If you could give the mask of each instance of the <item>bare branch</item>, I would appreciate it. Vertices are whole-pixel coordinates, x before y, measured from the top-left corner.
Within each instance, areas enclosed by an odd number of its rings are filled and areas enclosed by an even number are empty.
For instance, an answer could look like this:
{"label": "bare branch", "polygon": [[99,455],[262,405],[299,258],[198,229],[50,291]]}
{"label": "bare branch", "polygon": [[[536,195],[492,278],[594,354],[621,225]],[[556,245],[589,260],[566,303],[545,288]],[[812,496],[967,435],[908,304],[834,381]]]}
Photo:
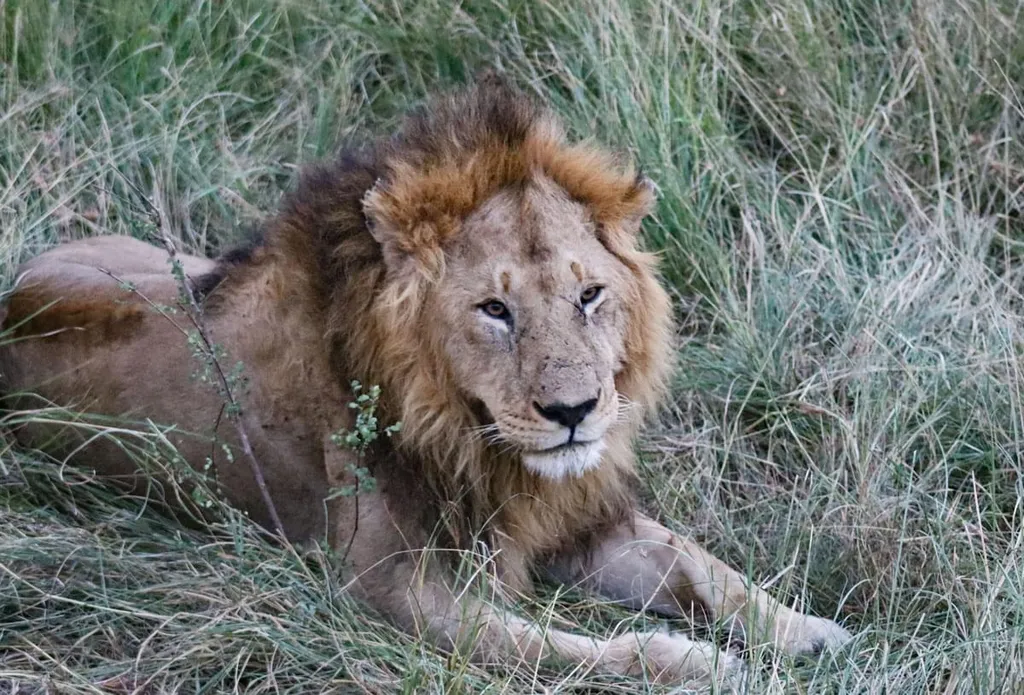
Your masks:
{"label": "bare branch", "polygon": [[[217,382],[227,406],[225,410],[230,421],[234,427],[242,448],[243,454],[253,475],[273,525],[273,531],[283,539],[285,534],[278,512],[267,487],[263,469],[253,452],[250,440],[242,418],[242,409],[233,391],[229,380],[220,363],[212,340],[203,320],[202,308],[196,298],[191,278],[185,273],[172,238],[165,231],[158,211],[146,195],[129,180],[128,185],[135,191],[145,205],[171,263],[172,272],[179,284],[179,303],[198,335],[201,349],[212,367]],[[120,280],[108,270],[99,270],[120,282],[167,318],[167,313],[127,283]],[[175,326],[187,334],[177,323],[172,320]]]}

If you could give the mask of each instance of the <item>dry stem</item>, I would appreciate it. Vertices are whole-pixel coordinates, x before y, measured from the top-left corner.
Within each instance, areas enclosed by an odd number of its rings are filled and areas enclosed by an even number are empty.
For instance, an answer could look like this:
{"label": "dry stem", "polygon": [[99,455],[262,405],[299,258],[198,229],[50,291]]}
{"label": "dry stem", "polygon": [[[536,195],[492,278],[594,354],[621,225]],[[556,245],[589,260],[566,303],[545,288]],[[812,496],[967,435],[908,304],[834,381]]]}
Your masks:
{"label": "dry stem", "polygon": [[[209,358],[227,406],[226,411],[240,441],[243,453],[253,475],[272,522],[275,533],[285,539],[283,526],[267,486],[263,470],[253,451],[247,431],[243,422],[241,406],[232,390],[228,379],[217,357],[214,346],[204,322],[202,308],[195,296],[193,285],[180,262],[172,239],[165,231],[158,211],[152,202],[133,183],[128,182],[140,197],[147,209],[148,214],[155,226],[172,265],[172,271],[181,285],[179,304],[194,328],[201,342],[201,348]],[[132,290],[151,306],[158,307],[134,288]],[[117,277],[106,270],[101,270],[112,277]],[[182,331],[180,326],[173,322]]]}

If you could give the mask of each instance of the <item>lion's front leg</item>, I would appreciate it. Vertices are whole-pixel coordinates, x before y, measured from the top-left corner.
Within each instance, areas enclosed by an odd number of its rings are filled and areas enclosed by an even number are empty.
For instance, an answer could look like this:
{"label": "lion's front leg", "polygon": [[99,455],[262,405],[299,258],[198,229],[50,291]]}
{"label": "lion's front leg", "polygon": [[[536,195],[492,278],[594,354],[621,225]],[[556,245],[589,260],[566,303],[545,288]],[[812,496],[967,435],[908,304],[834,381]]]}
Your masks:
{"label": "lion's front leg", "polygon": [[[341,549],[349,549],[345,559],[348,588],[407,631],[442,648],[470,655],[473,661],[533,669],[541,665],[565,664],[623,675],[642,676],[668,684],[703,684],[722,680],[739,666],[741,662],[707,643],[699,643],[684,636],[658,632],[627,632],[608,639],[598,639],[551,628],[518,616],[481,598],[485,593],[457,583],[443,558],[435,556],[436,550],[424,548],[412,527],[400,528],[379,493],[367,493],[358,508],[359,525],[353,543],[351,529],[343,527],[352,521],[352,511],[336,510],[334,517],[339,526],[334,536]],[[351,504],[352,500],[335,498],[335,504]]]}
{"label": "lion's front leg", "polygon": [[675,534],[653,520],[638,514],[631,524],[622,524],[600,538],[585,557],[561,557],[552,564],[551,571],[561,581],[578,582],[602,595],[640,610],[644,609],[672,617],[690,617],[695,614],[712,622],[720,621],[737,631],[748,645],[770,643],[779,651],[793,655],[812,653],[839,646],[851,639],[851,634],[833,621],[803,614],[777,602],[759,587],[749,585],[741,574],[694,543]]}
{"label": "lion's front leg", "polygon": [[551,628],[520,617],[464,592],[454,592],[435,576],[433,580],[412,579],[407,589],[384,603],[375,602],[411,632],[434,642],[445,649],[452,649],[471,656],[474,661],[534,669],[542,665],[566,664],[607,673],[647,678],[660,683],[699,686],[723,682],[742,668],[742,662],[708,643],[692,640],[683,635],[663,632],[627,632],[609,639],[599,639]]}

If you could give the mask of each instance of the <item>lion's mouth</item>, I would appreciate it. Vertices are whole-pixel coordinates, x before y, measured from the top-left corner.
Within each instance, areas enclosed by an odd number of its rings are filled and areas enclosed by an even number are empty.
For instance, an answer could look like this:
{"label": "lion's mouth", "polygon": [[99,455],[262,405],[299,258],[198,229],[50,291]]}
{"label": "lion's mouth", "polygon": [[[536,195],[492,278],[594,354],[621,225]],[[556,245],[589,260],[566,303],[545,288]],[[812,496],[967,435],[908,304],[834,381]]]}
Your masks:
{"label": "lion's mouth", "polygon": [[591,440],[587,441],[575,440],[567,440],[566,442],[549,448],[536,450],[534,453],[543,455],[548,454],[554,454],[560,452],[569,451],[581,447],[589,447],[597,443],[600,440]]}
{"label": "lion's mouth", "polygon": [[521,459],[525,467],[532,472],[544,477],[558,480],[570,477],[578,477],[600,465],[605,446],[603,440],[567,442],[544,450],[523,451]]}

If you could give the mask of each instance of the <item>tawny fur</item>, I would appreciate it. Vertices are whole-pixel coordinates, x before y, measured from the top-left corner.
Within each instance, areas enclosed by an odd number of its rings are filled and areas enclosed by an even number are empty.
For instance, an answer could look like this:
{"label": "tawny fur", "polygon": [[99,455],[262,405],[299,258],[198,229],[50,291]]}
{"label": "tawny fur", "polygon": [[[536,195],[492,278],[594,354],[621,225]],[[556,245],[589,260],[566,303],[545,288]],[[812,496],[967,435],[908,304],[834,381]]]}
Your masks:
{"label": "tawny fur", "polygon": [[[247,371],[242,416],[289,538],[297,542],[326,536],[355,574],[352,588],[399,624],[455,648],[481,623],[474,654],[486,657],[567,658],[621,673],[647,672],[667,680],[719,675],[734,662],[712,647],[662,635],[627,635],[605,642],[549,631],[452,591],[450,562],[422,553],[426,547],[473,549],[480,540],[490,547],[500,585],[526,591],[535,571],[594,588],[614,599],[683,616],[695,601],[711,619],[731,619],[746,636],[795,653],[848,640],[841,627],[782,607],[725,565],[637,513],[631,489],[634,473],[632,441],[642,420],[664,393],[670,368],[670,308],[652,257],[638,248],[639,224],[654,204],[651,186],[628,165],[593,145],[568,143],[555,116],[502,85],[485,84],[432,102],[410,117],[396,136],[307,171],[257,242],[218,261],[184,257],[211,333]],[[210,456],[228,500],[265,525],[270,521],[246,464],[221,452],[239,444],[222,422],[219,395],[188,380],[196,366],[180,327],[148,305],[174,303],[178,289],[157,249],[134,240],[103,237],[61,246],[26,264],[3,321],[20,339],[0,348],[0,366],[10,392],[34,391],[51,403],[177,425],[170,438],[187,462],[200,468]],[[352,483],[353,454],[332,444],[331,433],[352,426],[349,382],[381,385],[381,426],[401,420],[401,433],[378,442],[365,461],[380,486],[372,493],[326,500],[332,487]],[[22,427],[18,438],[108,474],[139,480],[133,462],[109,442],[39,424]],[[565,434],[543,412],[592,397],[591,414],[568,426],[565,447],[536,446],[535,460],[560,462],[558,450],[602,452],[598,465],[547,477],[522,465],[531,443]],[[511,296],[528,286],[522,319],[491,320],[474,307],[492,292]],[[578,297],[594,278],[603,303],[590,308]],[[629,573],[634,566],[644,585],[640,596]],[[521,402],[507,403],[495,389],[517,394]],[[478,271],[494,263],[494,281]],[[111,275],[133,284],[128,293]]]}

